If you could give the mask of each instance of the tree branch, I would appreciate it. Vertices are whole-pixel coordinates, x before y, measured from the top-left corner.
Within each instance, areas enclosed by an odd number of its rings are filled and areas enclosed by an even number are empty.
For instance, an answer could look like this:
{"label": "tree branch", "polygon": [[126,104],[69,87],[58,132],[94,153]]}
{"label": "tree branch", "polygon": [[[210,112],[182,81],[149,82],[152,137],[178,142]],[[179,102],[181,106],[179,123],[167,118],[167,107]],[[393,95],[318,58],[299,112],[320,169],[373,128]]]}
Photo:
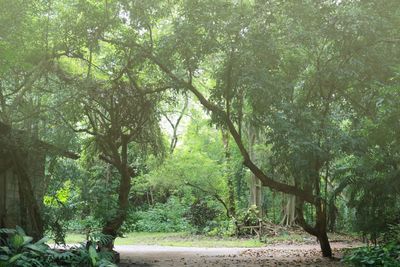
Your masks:
{"label": "tree branch", "polygon": [[263,185],[275,190],[285,193],[294,195],[305,201],[314,204],[316,202],[315,198],[311,192],[305,191],[295,186],[289,185],[275,180],[265,174],[261,169],[256,166],[250,158],[249,154],[242,140],[240,135],[236,129],[233,122],[230,120],[225,111],[205,98],[201,92],[194,86],[178,77],[166,66],[161,62],[152,54],[147,54],[147,57],[154,63],[173,80],[184,88],[190,91],[198,98],[200,102],[205,108],[214,113],[218,116],[224,121],[228,128],[237,145],[244,160],[244,165],[250,169],[254,174],[258,178],[262,181]]}

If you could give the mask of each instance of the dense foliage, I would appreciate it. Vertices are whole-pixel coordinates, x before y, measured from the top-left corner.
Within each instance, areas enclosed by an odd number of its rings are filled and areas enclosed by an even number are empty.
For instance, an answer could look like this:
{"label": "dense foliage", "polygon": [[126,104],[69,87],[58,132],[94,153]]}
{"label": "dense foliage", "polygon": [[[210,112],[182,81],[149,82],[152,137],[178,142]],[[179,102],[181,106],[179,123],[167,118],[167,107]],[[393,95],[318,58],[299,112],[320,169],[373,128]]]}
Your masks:
{"label": "dense foliage", "polygon": [[343,261],[351,266],[375,266],[394,267],[399,265],[400,259],[400,245],[391,243],[384,245],[380,246],[368,247],[364,247],[353,250],[346,255]]}
{"label": "dense foliage", "polygon": [[53,267],[70,266],[105,267],[112,267],[117,265],[112,263],[113,259],[113,255],[109,252],[98,252],[96,244],[102,243],[111,237],[102,237],[96,240],[91,239],[89,244],[83,244],[79,247],[75,247],[67,251],[63,251],[55,249],[52,249],[45,243],[50,239],[44,238],[36,242],[32,242],[33,238],[25,234],[25,233],[21,228],[17,227],[16,230],[12,229],[0,229],[0,235],[2,236],[0,240],[0,266],[9,266],[28,267],[32,266],[41,267],[49,266]]}
{"label": "dense foliage", "polygon": [[[383,241],[391,226],[400,224],[400,138],[400,12],[398,0],[299,1],[263,0],[224,1],[220,0],[127,1],[123,0],[15,1],[0,0],[0,122],[75,156],[75,160],[67,159],[64,153],[47,154],[43,183],[36,185],[45,196],[39,199],[45,229],[59,243],[63,243],[67,231],[74,231],[87,234],[99,232],[113,237],[104,247],[111,249],[114,239],[129,231],[187,231],[206,234],[234,234],[240,224],[257,224],[260,219],[288,225],[297,224],[319,240],[324,256],[332,256],[327,231],[357,232],[376,242]],[[389,248],[361,249],[353,259],[360,258]],[[17,160],[0,164],[0,174]],[[373,259],[360,259],[368,263]]]}

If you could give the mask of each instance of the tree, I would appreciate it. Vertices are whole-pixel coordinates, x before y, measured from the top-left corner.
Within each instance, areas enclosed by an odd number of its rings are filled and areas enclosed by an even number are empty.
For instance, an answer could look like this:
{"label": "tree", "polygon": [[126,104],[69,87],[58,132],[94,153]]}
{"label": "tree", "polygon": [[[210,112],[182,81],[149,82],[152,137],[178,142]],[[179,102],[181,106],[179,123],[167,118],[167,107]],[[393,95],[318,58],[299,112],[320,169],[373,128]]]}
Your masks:
{"label": "tree", "polygon": [[[92,78],[78,83],[79,91],[75,91],[82,109],[77,120],[79,126],[70,125],[76,133],[83,133],[92,136],[98,150],[100,159],[114,167],[118,172],[120,176],[118,191],[118,201],[116,213],[108,219],[103,227],[103,233],[116,238],[123,223],[127,216],[129,204],[129,194],[131,186],[131,179],[139,175],[140,169],[136,163],[144,156],[149,147],[156,153],[162,151],[161,135],[158,123],[158,117],[155,104],[158,98],[146,93],[133,79],[130,83],[117,79],[109,81],[103,81]],[[117,75],[130,75],[121,73]],[[123,66],[122,72],[126,71]],[[109,244],[110,249],[113,244]]]}
{"label": "tree", "polygon": [[[187,127],[187,131],[183,138],[181,147],[176,148],[175,153],[166,158],[163,164],[146,175],[149,185],[154,192],[159,192],[159,194],[175,195],[188,195],[189,191],[190,199],[196,203],[208,198],[214,199],[224,211],[228,220],[234,217],[231,211],[229,203],[230,198],[225,171],[227,164],[225,161],[225,148],[219,130],[209,127],[208,121],[201,117],[201,113],[193,111],[191,115],[192,119]],[[158,201],[162,201],[161,196]]]}
{"label": "tree", "polygon": [[[343,151],[344,142],[339,139],[346,134],[339,127],[346,119],[346,104],[356,105],[351,96],[343,91],[353,87],[352,79],[357,75],[341,72],[344,66],[352,68],[352,60],[360,56],[359,49],[367,48],[372,44],[367,42],[361,43],[357,39],[369,35],[379,38],[373,27],[367,30],[362,16],[372,11],[354,2],[340,4],[329,2],[283,3],[279,1],[258,2],[254,5],[244,2],[211,4],[207,2],[200,4],[188,0],[180,10],[180,18],[168,18],[174,21],[175,29],[175,37],[167,47],[178,47],[175,51],[166,56],[163,43],[150,47],[142,46],[150,61],[157,65],[176,86],[192,92],[206,109],[229,130],[241,152],[246,166],[267,186],[275,190],[298,197],[297,206],[298,222],[309,233],[316,236],[320,243],[323,256],[330,257],[332,254],[327,235],[327,220],[326,211],[330,162]],[[212,92],[219,91],[226,92],[227,88],[233,93],[244,86],[254,115],[259,116],[259,122],[265,126],[269,139],[278,150],[288,148],[287,153],[278,153],[292,162],[290,173],[294,180],[288,182],[280,181],[258,167],[250,157],[240,130],[240,115],[234,113],[217,98],[206,98],[202,80],[215,78],[216,69],[208,65],[216,61],[220,63],[213,65],[224,73],[236,72],[244,75],[235,76],[236,83],[229,79],[220,79],[228,86],[207,87]],[[315,226],[309,225],[304,218],[303,211],[304,201],[315,207]],[[230,101],[230,94],[219,93],[225,101]],[[354,23],[365,32],[354,32]],[[331,138],[339,135],[338,139],[331,143]],[[236,65],[231,61],[235,57],[243,60],[236,60]],[[313,18],[307,14],[320,14]],[[172,39],[161,38],[165,43]],[[191,38],[185,38],[189,30]],[[214,10],[210,13],[200,10]],[[272,125],[267,119],[273,119]],[[290,34],[294,28],[295,35]],[[322,176],[325,171],[328,175]],[[174,58],[182,60],[177,62]]]}
{"label": "tree", "polygon": [[[75,133],[82,134],[84,139],[89,137],[95,144],[99,158],[116,169],[120,177],[117,193],[118,198],[115,212],[108,218],[103,226],[102,233],[116,238],[122,225],[126,218],[129,206],[129,194],[131,187],[131,180],[140,174],[140,165],[141,159],[146,157],[146,152],[161,153],[163,149],[159,124],[159,116],[157,106],[160,96],[152,93],[164,90],[169,87],[158,87],[158,80],[143,76],[140,72],[143,67],[143,59],[131,49],[127,49],[107,40],[100,40],[108,26],[106,22],[113,24],[122,20],[115,16],[117,3],[96,3],[88,0],[89,9],[85,7],[83,2],[77,5],[66,6],[66,10],[58,14],[61,22],[76,12],[83,18],[75,25],[60,25],[65,33],[63,39],[74,38],[77,43],[67,42],[64,49],[68,51],[57,63],[55,67],[55,72],[58,78],[70,87],[70,97],[75,100],[75,105],[60,116]],[[111,249],[114,242],[110,242],[106,247]],[[96,15],[96,21],[92,20]]]}
{"label": "tree", "polygon": [[[278,0],[258,1],[206,1],[185,0],[177,1],[73,0],[65,2],[55,0],[40,4],[40,9],[17,0],[4,6],[0,20],[8,23],[14,15],[18,19],[14,26],[0,29],[0,52],[6,55],[5,68],[0,68],[0,119],[27,128],[37,135],[41,132],[52,138],[59,137],[67,145],[74,137],[55,134],[54,126],[63,123],[71,128],[78,138],[95,141],[100,158],[117,169],[121,178],[117,211],[105,225],[103,231],[115,237],[126,216],[130,181],[139,174],[137,160],[144,157],[148,147],[160,148],[159,113],[165,90],[184,95],[190,91],[211,116],[213,124],[223,131],[229,193],[229,213],[234,215],[235,193],[230,166],[232,148],[229,142],[234,141],[245,165],[262,184],[291,198],[289,212],[306,231],[319,239],[323,256],[331,257],[332,253],[327,235],[328,219],[333,223],[335,216],[335,200],[340,194],[355,190],[352,199],[363,218],[378,211],[377,199],[370,196],[371,188],[384,188],[385,182],[396,185],[397,169],[398,102],[397,97],[399,58],[399,14],[397,0],[379,1],[282,1]],[[169,116],[173,130],[170,152],[175,149],[180,116],[175,124]],[[257,125],[257,139],[250,132],[248,125]],[[266,153],[255,155],[254,146],[261,147]],[[386,201],[393,202],[397,195],[397,188]],[[310,214],[304,214],[305,206],[312,207]],[[14,53],[14,46],[25,53]]]}

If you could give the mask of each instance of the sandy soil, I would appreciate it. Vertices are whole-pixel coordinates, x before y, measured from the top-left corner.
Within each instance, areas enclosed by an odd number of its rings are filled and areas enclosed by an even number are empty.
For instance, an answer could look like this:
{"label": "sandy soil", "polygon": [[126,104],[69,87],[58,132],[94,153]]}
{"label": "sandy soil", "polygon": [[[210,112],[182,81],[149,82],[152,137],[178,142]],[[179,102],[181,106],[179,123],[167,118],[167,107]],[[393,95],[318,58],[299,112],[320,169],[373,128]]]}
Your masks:
{"label": "sandy soil", "polygon": [[[260,248],[207,248],[185,247],[144,246],[143,245],[121,246],[116,246],[116,250],[120,253],[121,258],[121,262],[120,266],[126,267],[130,266],[134,267],[165,266],[183,267],[184,266],[213,267],[236,266],[236,267],[271,266],[343,266],[339,260],[331,260],[321,258],[318,244],[291,244],[289,245],[271,245]],[[331,244],[335,257],[340,258],[342,249],[357,246],[360,244],[352,243],[336,242]]]}

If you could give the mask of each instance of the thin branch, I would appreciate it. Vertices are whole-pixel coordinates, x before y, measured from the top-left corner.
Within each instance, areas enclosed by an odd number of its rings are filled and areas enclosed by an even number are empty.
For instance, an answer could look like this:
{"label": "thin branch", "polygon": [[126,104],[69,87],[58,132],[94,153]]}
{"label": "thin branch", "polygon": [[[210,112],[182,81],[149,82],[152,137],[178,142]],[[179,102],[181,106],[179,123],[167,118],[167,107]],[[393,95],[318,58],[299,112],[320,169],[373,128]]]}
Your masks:
{"label": "thin branch", "polygon": [[226,214],[228,218],[231,218],[231,214],[227,204],[225,202],[216,192],[212,192],[204,189],[197,185],[187,182],[184,183],[189,186],[190,186],[199,190],[214,197],[214,198],[222,204],[226,211]]}

